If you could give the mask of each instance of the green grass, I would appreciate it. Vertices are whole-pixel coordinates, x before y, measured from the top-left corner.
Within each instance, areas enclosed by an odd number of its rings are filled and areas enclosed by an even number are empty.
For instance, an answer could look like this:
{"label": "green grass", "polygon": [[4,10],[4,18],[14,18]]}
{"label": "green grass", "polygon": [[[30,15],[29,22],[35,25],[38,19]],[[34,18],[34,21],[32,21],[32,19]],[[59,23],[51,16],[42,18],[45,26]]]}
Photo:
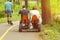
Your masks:
{"label": "green grass", "polygon": [[41,36],[43,40],[60,40],[60,24],[58,24],[54,22],[53,22],[50,24],[51,23],[43,25],[42,24],[41,29],[40,36]]}

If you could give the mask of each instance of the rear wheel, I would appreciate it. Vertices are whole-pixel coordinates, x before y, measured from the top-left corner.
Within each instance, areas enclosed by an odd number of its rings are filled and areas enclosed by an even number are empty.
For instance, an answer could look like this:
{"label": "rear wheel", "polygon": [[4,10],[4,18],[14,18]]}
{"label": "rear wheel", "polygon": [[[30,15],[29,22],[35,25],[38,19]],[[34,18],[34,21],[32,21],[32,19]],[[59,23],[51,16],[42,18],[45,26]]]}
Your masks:
{"label": "rear wheel", "polygon": [[40,29],[38,29],[38,32],[40,32]]}
{"label": "rear wheel", "polygon": [[40,26],[39,24],[38,26],[38,32],[40,32],[41,31]]}

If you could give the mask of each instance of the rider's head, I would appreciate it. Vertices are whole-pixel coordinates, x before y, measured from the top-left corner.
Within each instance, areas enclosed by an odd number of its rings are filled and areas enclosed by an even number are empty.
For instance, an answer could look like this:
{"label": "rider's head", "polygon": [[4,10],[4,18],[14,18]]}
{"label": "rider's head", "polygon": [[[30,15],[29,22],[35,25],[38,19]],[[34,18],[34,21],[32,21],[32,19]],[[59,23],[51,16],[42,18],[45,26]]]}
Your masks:
{"label": "rider's head", "polygon": [[23,9],[26,9],[26,6],[22,6]]}
{"label": "rider's head", "polygon": [[32,10],[35,10],[38,9],[34,6],[33,5]]}

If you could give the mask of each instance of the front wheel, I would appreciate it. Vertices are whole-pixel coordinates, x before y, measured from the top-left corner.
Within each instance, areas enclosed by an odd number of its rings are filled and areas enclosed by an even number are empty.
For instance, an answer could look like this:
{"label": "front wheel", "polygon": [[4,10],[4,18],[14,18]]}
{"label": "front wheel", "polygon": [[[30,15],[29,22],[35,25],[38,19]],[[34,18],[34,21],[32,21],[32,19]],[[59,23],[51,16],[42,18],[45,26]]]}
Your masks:
{"label": "front wheel", "polygon": [[23,26],[19,25],[19,32],[22,32],[22,27]]}

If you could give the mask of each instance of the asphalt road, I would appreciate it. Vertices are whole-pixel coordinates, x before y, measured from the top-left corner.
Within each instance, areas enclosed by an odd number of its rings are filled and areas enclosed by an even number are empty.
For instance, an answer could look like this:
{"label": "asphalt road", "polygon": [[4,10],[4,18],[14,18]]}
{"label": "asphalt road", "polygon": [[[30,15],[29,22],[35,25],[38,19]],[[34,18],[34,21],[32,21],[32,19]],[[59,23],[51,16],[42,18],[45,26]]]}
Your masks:
{"label": "asphalt road", "polygon": [[[39,37],[39,32],[20,32],[18,31],[18,24],[19,24],[19,22],[14,22],[14,25],[13,26],[8,25],[7,23],[0,24],[0,39],[2,37],[2,40],[43,40]],[[9,29],[10,27],[13,27],[8,32],[6,32],[8,28]],[[7,33],[5,34],[5,32]],[[4,36],[4,34],[6,35]],[[3,38],[2,35],[3,35]],[[14,25],[15,25],[15,26]],[[14,26],[14,27],[13,26]],[[0,40],[1,40],[1,39]]]}
{"label": "asphalt road", "polygon": [[2,23],[4,24],[0,24],[0,36],[11,26],[6,23]]}

